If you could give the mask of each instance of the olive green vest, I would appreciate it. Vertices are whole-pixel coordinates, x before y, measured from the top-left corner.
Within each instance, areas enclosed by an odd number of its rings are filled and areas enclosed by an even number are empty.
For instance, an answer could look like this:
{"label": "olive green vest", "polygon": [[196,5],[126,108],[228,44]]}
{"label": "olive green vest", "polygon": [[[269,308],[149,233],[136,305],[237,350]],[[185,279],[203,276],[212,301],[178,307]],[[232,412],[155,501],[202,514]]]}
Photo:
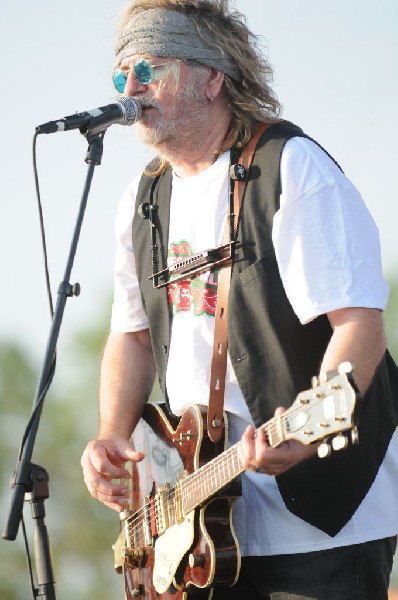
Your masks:
{"label": "olive green vest", "polygon": [[[289,407],[299,392],[309,388],[311,377],[317,373],[332,332],[328,319],[324,314],[305,326],[300,323],[289,302],[281,281],[271,237],[273,218],[279,207],[280,185],[280,157],[286,141],[292,137],[305,136],[301,129],[288,122],[282,122],[269,127],[262,136],[256,150],[245,188],[239,223],[229,298],[228,344],[231,361],[241,390],[255,424],[259,426],[272,417],[276,406]],[[397,410],[393,406],[387,367],[394,370],[395,399],[398,397],[398,377],[395,366],[388,354],[382,362],[371,387],[361,405],[360,444],[321,461],[316,457],[296,466],[276,479],[288,510],[331,535],[335,535],[354,513],[373,481],[397,423]],[[139,187],[133,224],[133,244],[143,303],[148,316],[153,349],[161,386],[167,399],[165,380],[172,322],[168,306],[166,288],[154,289],[150,276],[152,272],[151,239],[158,247],[160,269],[167,266],[168,231],[172,173],[170,167],[157,179],[143,175]],[[154,205],[152,225],[144,218],[139,207],[146,203]]]}

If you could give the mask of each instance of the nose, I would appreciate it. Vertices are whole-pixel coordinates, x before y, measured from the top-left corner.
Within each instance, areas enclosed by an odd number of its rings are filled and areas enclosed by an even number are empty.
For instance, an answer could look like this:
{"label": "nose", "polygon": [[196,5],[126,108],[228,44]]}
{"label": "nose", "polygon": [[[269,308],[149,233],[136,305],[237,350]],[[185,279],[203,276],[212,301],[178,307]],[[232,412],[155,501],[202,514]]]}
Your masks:
{"label": "nose", "polygon": [[129,96],[133,96],[139,93],[144,93],[147,89],[147,85],[138,82],[134,75],[134,71],[130,70],[127,77],[127,81],[125,87],[124,93]]}

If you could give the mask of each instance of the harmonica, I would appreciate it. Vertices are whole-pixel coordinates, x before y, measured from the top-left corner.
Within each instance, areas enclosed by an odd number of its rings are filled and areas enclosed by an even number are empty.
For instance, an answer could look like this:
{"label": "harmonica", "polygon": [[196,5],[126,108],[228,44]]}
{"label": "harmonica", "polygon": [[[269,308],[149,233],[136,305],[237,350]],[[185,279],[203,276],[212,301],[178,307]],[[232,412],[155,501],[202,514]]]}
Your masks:
{"label": "harmonica", "polygon": [[191,279],[204,272],[212,270],[221,266],[232,260],[233,245],[236,243],[233,241],[221,246],[203,251],[188,257],[184,259],[180,259],[167,268],[152,275],[148,278],[153,280],[154,288],[160,288],[172,283],[177,283],[181,281]]}

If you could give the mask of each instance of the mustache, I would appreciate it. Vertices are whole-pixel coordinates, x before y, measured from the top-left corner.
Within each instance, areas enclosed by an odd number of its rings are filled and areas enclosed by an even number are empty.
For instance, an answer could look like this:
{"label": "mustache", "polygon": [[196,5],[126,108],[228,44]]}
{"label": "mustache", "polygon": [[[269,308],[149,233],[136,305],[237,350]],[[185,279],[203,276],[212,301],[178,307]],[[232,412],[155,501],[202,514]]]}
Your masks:
{"label": "mustache", "polygon": [[163,108],[160,102],[154,98],[147,97],[143,96],[139,97],[136,97],[136,100],[141,104],[142,108],[155,108],[162,112]]}

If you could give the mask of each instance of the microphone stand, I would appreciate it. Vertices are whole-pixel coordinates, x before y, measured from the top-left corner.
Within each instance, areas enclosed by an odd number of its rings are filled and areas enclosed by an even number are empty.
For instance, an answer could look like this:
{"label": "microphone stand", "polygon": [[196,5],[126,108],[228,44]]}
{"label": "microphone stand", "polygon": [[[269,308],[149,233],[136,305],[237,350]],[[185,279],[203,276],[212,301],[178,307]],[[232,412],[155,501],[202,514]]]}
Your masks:
{"label": "microphone stand", "polygon": [[60,285],[41,372],[31,415],[23,442],[12,484],[11,496],[2,537],[11,541],[16,539],[22,514],[25,497],[30,502],[34,528],[34,546],[37,581],[37,586],[34,590],[34,597],[46,600],[55,600],[55,586],[49,538],[45,522],[45,510],[44,501],[49,498],[48,475],[44,468],[31,462],[35,440],[45,397],[54,375],[56,348],[67,298],[80,295],[80,284],[72,285],[69,280],[73,265],[95,167],[101,163],[105,130],[91,129],[89,124],[85,129],[80,130],[89,143],[85,161],[88,165],[87,173],[63,280]]}

